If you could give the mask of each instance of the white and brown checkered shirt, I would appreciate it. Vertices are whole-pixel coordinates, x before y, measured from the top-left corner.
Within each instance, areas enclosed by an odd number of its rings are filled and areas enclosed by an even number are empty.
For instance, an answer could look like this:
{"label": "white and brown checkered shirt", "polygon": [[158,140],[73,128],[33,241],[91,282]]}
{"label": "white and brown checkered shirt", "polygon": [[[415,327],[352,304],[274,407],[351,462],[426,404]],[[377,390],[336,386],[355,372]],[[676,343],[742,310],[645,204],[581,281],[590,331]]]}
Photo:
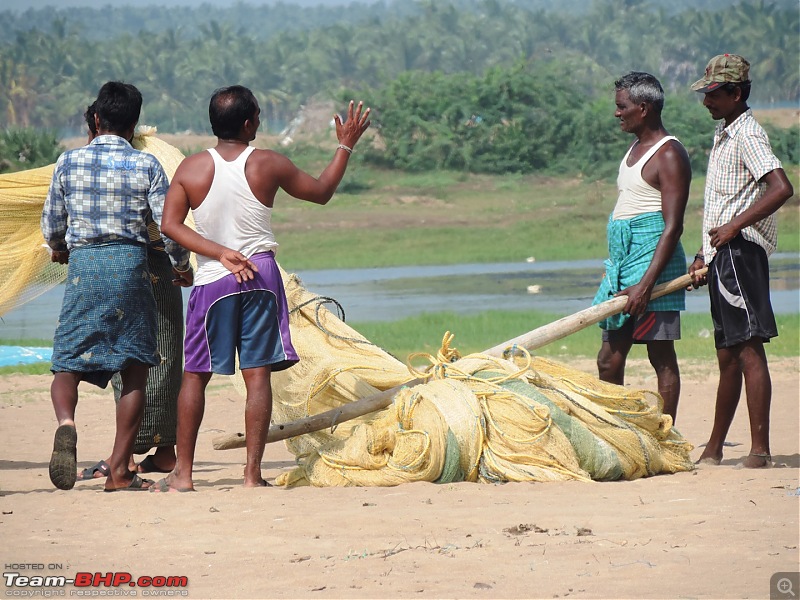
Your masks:
{"label": "white and brown checkered shirt", "polygon": [[[780,160],[773,154],[767,134],[752,115],[749,109],[726,128],[723,120],[717,125],[709,161],[704,195],[703,240],[703,252],[706,263],[710,263],[717,251],[710,245],[709,230],[728,223],[762,197],[767,185],[758,181],[768,173],[782,166]],[[776,249],[777,241],[776,214],[772,215],[742,230],[743,238],[763,246],[768,256]]]}

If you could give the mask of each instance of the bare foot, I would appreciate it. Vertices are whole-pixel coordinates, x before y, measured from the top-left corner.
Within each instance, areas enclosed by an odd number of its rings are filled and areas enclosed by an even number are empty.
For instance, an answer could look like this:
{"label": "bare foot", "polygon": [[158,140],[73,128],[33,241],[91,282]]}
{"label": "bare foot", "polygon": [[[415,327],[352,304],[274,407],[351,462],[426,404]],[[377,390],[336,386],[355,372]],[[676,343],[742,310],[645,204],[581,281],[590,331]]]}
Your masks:
{"label": "bare foot", "polygon": [[719,454],[709,451],[707,447],[699,458],[695,464],[700,465],[706,465],[719,466],[723,457],[721,451]]}
{"label": "bare foot", "polygon": [[259,480],[251,481],[245,480],[243,485],[247,488],[273,487],[272,485],[262,478],[257,479]]}
{"label": "bare foot", "polygon": [[771,457],[769,454],[761,453],[751,453],[746,457],[744,458],[740,464],[742,468],[752,468],[750,469],[768,468],[772,466]]}
{"label": "bare foot", "polygon": [[134,465],[133,470],[139,473],[169,473],[174,469],[176,460],[173,452],[171,457],[160,458],[158,451],[155,454],[146,456],[138,465]]}

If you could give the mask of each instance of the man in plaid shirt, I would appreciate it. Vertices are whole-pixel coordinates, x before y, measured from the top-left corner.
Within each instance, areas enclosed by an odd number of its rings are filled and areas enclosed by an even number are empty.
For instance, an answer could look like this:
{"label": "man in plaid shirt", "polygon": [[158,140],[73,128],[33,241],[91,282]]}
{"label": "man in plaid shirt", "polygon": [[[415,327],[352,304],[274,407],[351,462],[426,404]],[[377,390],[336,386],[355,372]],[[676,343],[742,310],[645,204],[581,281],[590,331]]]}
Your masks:
{"label": "man in plaid shirt", "polygon": [[[114,373],[120,372],[123,387],[116,414],[116,433],[105,490],[146,490],[151,482],[129,471],[128,464],[145,405],[145,389],[149,368],[161,362],[156,339],[156,308],[147,261],[148,222],[160,223],[168,182],[162,167],[154,156],[133,149],[128,141],[132,136],[141,111],[142,95],[133,85],[110,81],[101,88],[96,103],[97,137],[87,146],[65,152],[58,159],[41,217],[41,231],[52,252],[52,261],[69,264],[63,302],[53,344],[51,397],[58,423],[49,468],[50,479],[58,489],[72,489],[77,478],[75,411],[78,399],[78,385],[82,380],[105,389]],[[175,270],[176,285],[192,285],[189,252],[162,235],[165,248]]]}
{"label": "man in plaid shirt", "polygon": [[[769,418],[771,398],[771,380],[763,344],[778,334],[770,301],[768,255],[775,250],[777,243],[776,212],[793,194],[793,189],[771,148],[766,132],[755,120],[747,103],[751,87],[748,61],[739,55],[725,54],[710,59],[703,77],[691,86],[693,90],[705,94],[703,102],[713,118],[722,121],[716,126],[706,179],[702,246],[690,268],[695,287],[708,283],[720,375],[716,400],[715,417],[711,436],[697,463],[719,465],[722,459],[724,442],[734,416],[744,382],[751,428],[751,450],[741,465],[750,468],[770,467]],[[694,273],[705,265],[709,267],[708,276],[698,276]]]}

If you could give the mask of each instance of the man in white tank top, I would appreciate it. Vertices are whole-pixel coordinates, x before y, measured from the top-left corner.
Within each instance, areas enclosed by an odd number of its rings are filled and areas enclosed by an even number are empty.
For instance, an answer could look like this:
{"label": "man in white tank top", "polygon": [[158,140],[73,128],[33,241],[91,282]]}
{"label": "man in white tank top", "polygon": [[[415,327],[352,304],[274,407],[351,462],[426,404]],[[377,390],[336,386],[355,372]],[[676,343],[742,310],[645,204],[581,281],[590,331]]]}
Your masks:
{"label": "man in white tank top", "polygon": [[595,299],[596,304],[615,296],[628,296],[624,312],[599,323],[603,330],[602,344],[597,359],[600,380],[623,385],[627,356],[633,343],[646,343],[649,359],[657,374],[658,390],[664,401],[663,411],[675,421],[680,391],[680,376],[673,340],[680,338],[680,311],[685,308],[684,291],[649,301],[654,285],[681,276],[685,271],[686,260],[680,241],[691,179],[690,161],[684,146],[663,127],[661,116],[664,99],[663,89],[655,77],[647,73],[631,72],[615,82],[616,115],[623,131],[634,134],[636,138],[620,164],[618,181],[619,197],[608,224],[609,258],[606,262],[606,272]]}
{"label": "man in white tank top", "polygon": [[[262,475],[261,464],[272,411],[271,372],[290,367],[299,360],[289,334],[287,305],[279,270],[273,256],[277,244],[271,229],[271,210],[279,188],[296,198],[323,205],[330,200],[344,175],[353,148],[369,125],[370,109],[350,102],[346,122],[334,115],[338,145],[333,158],[317,179],[301,170],[282,154],[249,146],[260,125],[260,109],[252,91],[240,85],[217,89],[210,100],[209,113],[212,129],[218,140],[216,148],[185,158],[175,173],[165,203],[162,232],[198,255],[198,268],[187,310],[184,375],[178,402],[177,455],[175,470],[151,488],[156,491],[192,491],[194,453],[205,404],[205,389],[213,373],[234,374],[237,354],[246,389],[245,426],[247,456],[243,482],[246,487],[268,486]],[[191,208],[197,232],[183,224]]]}

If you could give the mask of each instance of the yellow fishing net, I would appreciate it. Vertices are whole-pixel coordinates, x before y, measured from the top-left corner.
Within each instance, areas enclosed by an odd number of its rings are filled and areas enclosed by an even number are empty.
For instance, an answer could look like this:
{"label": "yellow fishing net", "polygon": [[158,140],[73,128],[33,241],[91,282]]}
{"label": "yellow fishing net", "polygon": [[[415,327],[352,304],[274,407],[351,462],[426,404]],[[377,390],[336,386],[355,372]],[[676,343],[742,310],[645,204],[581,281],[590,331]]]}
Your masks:
{"label": "yellow fishing net", "polygon": [[[453,337],[446,333],[438,356],[420,355],[428,364],[426,369],[405,364],[361,336],[328,309],[330,302],[307,291],[296,275],[283,273],[289,307],[293,343],[301,359],[299,365],[273,375],[274,421],[283,424],[340,407],[398,387],[390,407],[340,424],[334,428],[292,438],[286,444],[298,460],[298,467],[277,477],[280,485],[346,486],[351,485],[389,486],[411,481],[477,481],[481,482],[631,479],[692,469],[691,446],[672,426],[670,417],[662,413],[662,400],[657,393],[609,384],[560,363],[532,357],[523,350],[517,356],[502,358],[480,354],[462,357],[449,345]],[[243,396],[246,388],[238,372],[233,381]],[[425,383],[403,386],[421,378]]]}
{"label": "yellow fishing net", "polygon": [[[408,360],[425,363],[425,368],[405,364],[352,329],[328,308],[330,301],[306,290],[297,276],[284,273],[293,342],[301,360],[298,366],[273,374],[274,422],[285,423],[337,408],[394,389],[393,403],[387,408],[325,430],[291,438],[285,443],[298,460],[297,468],[279,475],[278,484],[289,486],[386,486],[415,481],[474,481],[478,482],[630,479],[693,469],[689,456],[692,447],[671,425],[671,418],[662,413],[662,400],[656,393],[608,384],[567,366],[520,352],[506,358],[479,354],[463,357],[451,346],[452,336],[446,333],[437,356],[417,355]],[[0,283],[0,316],[64,280],[66,269],[50,262],[38,225],[53,167],[0,176]],[[171,178],[184,155],[146,129],[134,138],[134,146],[155,154]],[[246,394],[240,372],[232,377],[239,392]]]}

